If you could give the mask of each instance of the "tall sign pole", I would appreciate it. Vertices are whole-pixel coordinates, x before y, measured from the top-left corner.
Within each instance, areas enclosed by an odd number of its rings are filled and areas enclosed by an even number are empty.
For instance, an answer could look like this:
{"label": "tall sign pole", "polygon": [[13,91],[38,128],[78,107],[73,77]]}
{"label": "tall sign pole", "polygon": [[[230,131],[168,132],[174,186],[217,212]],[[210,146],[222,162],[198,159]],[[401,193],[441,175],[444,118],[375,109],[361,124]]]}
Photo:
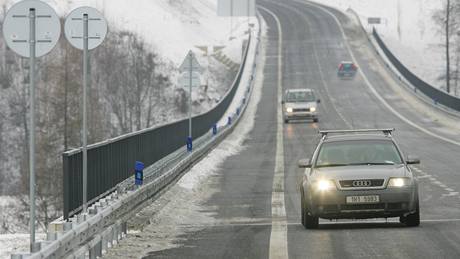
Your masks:
{"label": "tall sign pole", "polygon": [[83,130],[82,139],[83,151],[82,149],[83,155],[83,213],[86,213],[87,209],[87,99],[88,77],[88,14],[84,13],[83,16]]}
{"label": "tall sign pole", "polygon": [[229,40],[232,40],[233,38],[232,34],[233,32],[233,0],[230,0],[230,35]]}
{"label": "tall sign pole", "polygon": [[189,89],[189,107],[188,111],[189,123],[189,127],[187,139],[187,149],[190,153],[193,149],[192,120],[192,87],[200,85],[200,76],[198,72],[201,72],[201,67],[196,58],[194,53],[191,51],[189,51],[185,59],[179,69],[183,74],[179,79],[179,83],[183,86],[187,85]]}
{"label": "tall sign pole", "polygon": [[34,0],[24,0],[13,5],[8,11],[5,17],[3,27],[3,34],[7,45],[15,52],[23,57],[29,58],[30,65],[29,74],[29,102],[30,106],[29,117],[29,189],[30,217],[29,228],[30,226],[30,249],[33,253],[35,246],[35,190],[36,184],[35,161],[35,63],[35,59],[44,55],[51,51],[57,43],[59,39],[61,30],[59,19],[55,12],[50,6],[43,2]]}
{"label": "tall sign pole", "polygon": [[89,51],[100,45],[105,39],[107,32],[107,23],[102,14],[92,7],[80,7],[71,12],[66,19],[65,26],[65,35],[68,40],[74,47],[83,51],[83,122],[82,143],[83,189],[82,206],[83,214],[87,212],[88,179],[87,150],[87,136],[88,132],[87,127],[87,99],[88,77],[88,69]]}
{"label": "tall sign pole", "polygon": [[30,32],[29,39],[30,54],[29,83],[30,113],[30,120],[29,147],[29,169],[30,175],[29,179],[30,207],[30,247],[31,253],[33,250],[33,246],[35,242],[35,181],[35,123],[35,65],[36,51],[35,53],[36,45],[36,12],[35,8],[29,8],[29,28]]}
{"label": "tall sign pole", "polygon": [[193,64],[192,64],[194,56],[193,57],[193,52],[190,51],[188,55],[189,55],[188,60],[189,58],[189,133],[188,138],[189,136],[189,141],[191,142],[193,138],[192,137],[192,78],[193,68]]}

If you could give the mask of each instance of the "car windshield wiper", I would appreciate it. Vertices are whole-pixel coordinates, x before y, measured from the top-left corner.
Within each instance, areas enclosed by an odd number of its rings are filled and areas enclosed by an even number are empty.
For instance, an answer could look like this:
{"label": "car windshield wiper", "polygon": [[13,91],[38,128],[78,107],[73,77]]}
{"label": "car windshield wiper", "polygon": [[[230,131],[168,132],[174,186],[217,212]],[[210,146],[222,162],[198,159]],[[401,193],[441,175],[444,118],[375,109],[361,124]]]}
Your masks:
{"label": "car windshield wiper", "polygon": [[351,163],[348,165],[395,165],[395,163],[393,162],[378,162],[380,163],[374,162],[369,162],[367,163]]}
{"label": "car windshield wiper", "polygon": [[322,164],[320,165],[316,165],[316,168],[327,167],[333,167],[344,166],[348,166],[352,164]]}
{"label": "car windshield wiper", "polygon": [[390,161],[386,162],[377,162],[359,163],[351,163],[343,164],[345,163],[338,164],[340,163],[334,164],[326,164],[316,165],[316,168],[327,167],[332,167],[345,166],[349,166],[366,165],[395,165],[395,163]]}

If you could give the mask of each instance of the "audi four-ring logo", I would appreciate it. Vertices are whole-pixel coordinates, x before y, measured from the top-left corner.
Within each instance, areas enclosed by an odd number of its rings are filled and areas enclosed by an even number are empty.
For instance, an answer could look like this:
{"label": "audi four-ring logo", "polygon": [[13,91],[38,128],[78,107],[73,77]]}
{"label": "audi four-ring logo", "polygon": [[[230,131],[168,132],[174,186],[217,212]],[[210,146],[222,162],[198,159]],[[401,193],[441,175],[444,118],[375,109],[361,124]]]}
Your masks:
{"label": "audi four-ring logo", "polygon": [[371,186],[372,184],[370,180],[356,180],[358,181],[353,181],[353,186],[356,187],[362,187]]}

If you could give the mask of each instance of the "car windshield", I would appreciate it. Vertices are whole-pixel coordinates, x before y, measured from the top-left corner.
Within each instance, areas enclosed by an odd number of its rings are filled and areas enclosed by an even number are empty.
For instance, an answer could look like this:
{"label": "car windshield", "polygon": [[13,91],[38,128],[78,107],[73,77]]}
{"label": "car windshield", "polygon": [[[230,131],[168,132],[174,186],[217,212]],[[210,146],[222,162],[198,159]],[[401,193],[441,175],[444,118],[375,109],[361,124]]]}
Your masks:
{"label": "car windshield", "polygon": [[286,101],[289,102],[313,102],[315,101],[315,97],[312,91],[291,91],[293,92],[288,92],[286,95]]}
{"label": "car windshield", "polygon": [[380,140],[355,140],[351,141],[343,141],[324,143],[321,148],[316,163],[316,167],[344,166],[355,165],[387,165],[402,164],[402,159],[396,147],[392,141]]}
{"label": "car windshield", "polygon": [[353,70],[353,65],[350,63],[343,63],[343,67],[342,65],[343,70]]}

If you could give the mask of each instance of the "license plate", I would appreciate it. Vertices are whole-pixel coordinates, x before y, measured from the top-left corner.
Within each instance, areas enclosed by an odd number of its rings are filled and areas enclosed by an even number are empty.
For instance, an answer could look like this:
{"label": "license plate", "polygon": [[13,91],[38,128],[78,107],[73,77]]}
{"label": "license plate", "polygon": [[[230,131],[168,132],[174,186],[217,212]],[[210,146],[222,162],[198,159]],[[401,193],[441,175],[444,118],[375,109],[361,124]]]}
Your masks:
{"label": "license plate", "polygon": [[346,203],[349,204],[354,204],[371,203],[377,203],[380,201],[379,196],[380,195],[367,195],[365,196],[347,196],[346,199]]}

